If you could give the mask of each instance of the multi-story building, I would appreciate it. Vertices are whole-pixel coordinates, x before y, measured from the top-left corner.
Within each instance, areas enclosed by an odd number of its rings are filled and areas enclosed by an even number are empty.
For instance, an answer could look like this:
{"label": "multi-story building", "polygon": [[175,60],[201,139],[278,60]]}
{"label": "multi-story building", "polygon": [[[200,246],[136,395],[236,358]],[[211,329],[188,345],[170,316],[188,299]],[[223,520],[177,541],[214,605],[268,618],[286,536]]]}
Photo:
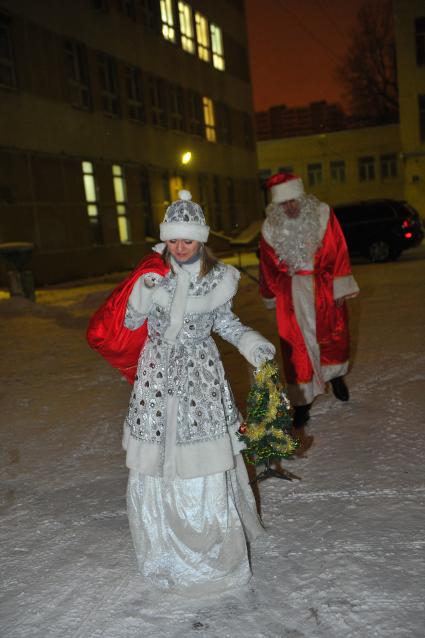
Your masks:
{"label": "multi-story building", "polygon": [[258,112],[255,114],[256,122],[257,139],[260,141],[270,139],[308,135],[344,129],[345,127],[345,116],[341,107],[337,104],[330,104],[323,100],[310,103],[308,106],[300,107],[288,107],[285,105],[278,105],[270,107],[267,111]]}
{"label": "multi-story building", "polygon": [[263,181],[277,171],[294,172],[302,177],[307,191],[315,195],[320,199],[331,204],[384,197],[398,199],[403,199],[404,189],[404,170],[400,155],[400,132],[398,124],[342,131],[316,135],[259,142],[258,147],[260,174]]}
{"label": "multi-story building", "polygon": [[212,229],[229,234],[248,225],[259,214],[259,198],[252,104],[243,0],[74,0],[70,2],[19,0],[0,0],[0,242],[28,241],[35,245],[31,266],[38,283],[49,282],[131,268],[145,252],[145,237],[156,237],[165,208],[181,187],[187,187],[204,207]]}
{"label": "multi-story building", "polygon": [[394,9],[396,36],[400,113],[400,129],[402,158],[405,170],[405,198],[425,216],[425,5],[423,0],[394,0]]}

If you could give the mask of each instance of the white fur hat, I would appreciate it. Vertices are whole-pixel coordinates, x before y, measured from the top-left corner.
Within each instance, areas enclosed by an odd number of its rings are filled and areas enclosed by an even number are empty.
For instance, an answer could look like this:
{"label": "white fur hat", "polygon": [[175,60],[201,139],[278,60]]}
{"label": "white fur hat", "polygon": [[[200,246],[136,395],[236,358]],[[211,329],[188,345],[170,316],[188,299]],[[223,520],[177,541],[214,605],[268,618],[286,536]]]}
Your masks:
{"label": "white fur hat", "polygon": [[163,241],[174,239],[189,239],[199,241],[203,243],[207,241],[209,233],[209,227],[206,223],[204,214],[199,204],[191,201],[192,197],[191,193],[186,190],[180,190],[178,194],[179,199],[173,202],[167,209],[165,215],[164,220],[160,225],[160,239]]}

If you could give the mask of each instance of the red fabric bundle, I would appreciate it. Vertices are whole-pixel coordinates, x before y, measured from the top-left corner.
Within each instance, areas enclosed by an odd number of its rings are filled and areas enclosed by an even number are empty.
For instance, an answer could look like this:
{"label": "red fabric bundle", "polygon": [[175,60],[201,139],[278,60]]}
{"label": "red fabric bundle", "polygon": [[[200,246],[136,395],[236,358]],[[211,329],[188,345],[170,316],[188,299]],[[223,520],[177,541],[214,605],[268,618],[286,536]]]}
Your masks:
{"label": "red fabric bundle", "polygon": [[139,356],[147,337],[147,321],[137,330],[130,330],[124,326],[124,322],[127,303],[133,287],[139,277],[150,272],[163,276],[170,270],[164,263],[160,254],[154,253],[145,257],[128,277],[116,287],[99,309],[95,313],[91,319],[87,331],[87,340],[90,346],[108,361],[113,367],[117,368],[130,383],[134,383]]}

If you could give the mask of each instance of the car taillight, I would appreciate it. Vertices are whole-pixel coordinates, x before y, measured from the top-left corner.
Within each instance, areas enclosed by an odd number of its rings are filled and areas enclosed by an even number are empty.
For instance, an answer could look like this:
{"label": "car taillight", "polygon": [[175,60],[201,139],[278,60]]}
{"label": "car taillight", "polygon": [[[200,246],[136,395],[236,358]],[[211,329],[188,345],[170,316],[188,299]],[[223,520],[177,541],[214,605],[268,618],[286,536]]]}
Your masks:
{"label": "car taillight", "polygon": [[409,239],[412,238],[412,233],[410,232],[405,232],[404,234],[405,238]]}

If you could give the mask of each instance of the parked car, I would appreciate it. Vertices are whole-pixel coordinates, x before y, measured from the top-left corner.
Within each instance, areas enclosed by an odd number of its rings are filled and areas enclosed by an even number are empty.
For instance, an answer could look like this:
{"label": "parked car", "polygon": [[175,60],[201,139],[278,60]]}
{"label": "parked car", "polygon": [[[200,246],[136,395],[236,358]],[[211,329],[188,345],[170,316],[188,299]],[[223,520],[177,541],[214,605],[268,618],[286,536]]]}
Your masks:
{"label": "parked car", "polygon": [[345,236],[350,253],[355,254],[361,254],[367,257],[373,262],[380,262],[397,259],[402,251],[420,244],[425,235],[422,222],[417,211],[405,201],[400,201],[383,199],[356,202],[334,206],[334,211],[339,221]]}

